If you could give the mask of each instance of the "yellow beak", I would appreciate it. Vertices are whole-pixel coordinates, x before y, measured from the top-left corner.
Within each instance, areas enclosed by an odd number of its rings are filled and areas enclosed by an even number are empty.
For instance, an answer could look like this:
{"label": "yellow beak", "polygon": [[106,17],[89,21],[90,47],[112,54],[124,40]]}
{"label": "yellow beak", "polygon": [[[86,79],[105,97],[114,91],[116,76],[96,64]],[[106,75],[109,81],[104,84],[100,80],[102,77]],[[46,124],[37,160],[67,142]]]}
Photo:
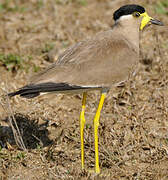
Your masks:
{"label": "yellow beak", "polygon": [[140,30],[144,30],[143,29],[146,25],[150,23],[153,24],[163,26],[163,23],[160,21],[153,18],[147,15],[149,14],[145,13],[147,12],[141,14],[142,18],[143,16],[141,23]]}

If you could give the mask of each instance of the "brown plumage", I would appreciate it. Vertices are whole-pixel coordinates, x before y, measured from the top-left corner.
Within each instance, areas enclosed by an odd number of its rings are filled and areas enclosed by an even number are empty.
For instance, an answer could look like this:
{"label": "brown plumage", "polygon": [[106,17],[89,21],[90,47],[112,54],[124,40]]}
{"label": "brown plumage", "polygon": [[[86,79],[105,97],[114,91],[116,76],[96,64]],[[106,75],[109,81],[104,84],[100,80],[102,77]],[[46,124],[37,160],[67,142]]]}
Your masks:
{"label": "brown plumage", "polygon": [[[75,90],[86,91],[90,89],[105,88],[109,88],[117,83],[126,79],[131,71],[138,60],[139,54],[139,29],[140,21],[135,20],[133,19],[126,19],[120,22],[116,22],[110,30],[103,32],[98,33],[95,37],[86,40],[78,43],[71,47],[66,50],[63,54],[59,56],[58,60],[48,68],[34,77],[32,79],[29,85],[25,86],[15,93],[10,93],[11,96],[19,94],[24,97],[29,98],[35,97],[41,93],[39,92],[50,92],[55,91],[62,92]],[[61,83],[62,89],[61,89],[60,85]],[[133,32],[130,34],[129,32]]]}
{"label": "brown plumage", "polygon": [[33,78],[30,84],[13,93],[10,93],[9,96],[19,95],[23,97],[30,98],[37,97],[40,93],[55,92],[70,92],[83,91],[82,109],[80,115],[80,124],[81,146],[81,164],[83,170],[84,168],[84,136],[85,118],[86,98],[87,94],[86,91],[94,89],[98,89],[102,91],[100,100],[94,120],[95,160],[95,172],[100,174],[98,150],[98,130],[100,114],[106,95],[110,87],[128,78],[129,75],[134,69],[139,57],[139,29],[143,29],[147,24],[152,23],[158,25],[163,25],[163,23],[148,16],[143,7],[138,5],[126,5],[118,9],[113,15],[115,23],[111,30],[99,33],[94,37],[78,43],[75,45],[67,49],[58,59],[54,64]]}
{"label": "brown plumage", "polygon": [[[132,37],[126,37],[124,34],[128,32],[122,30],[122,25],[119,23],[113,26],[112,30],[108,31],[99,33],[94,37],[90,39],[80,42],[66,50],[58,59],[53,65],[46,70],[35,77],[31,83],[33,84],[50,82],[59,83],[67,83],[71,85],[75,85],[87,87],[110,87],[115,83],[123,80],[127,77],[130,70],[134,64],[138,61],[139,51],[139,32],[134,24],[136,31],[134,35],[130,34],[134,36],[135,45],[131,42]],[[128,29],[129,32],[129,26]]]}

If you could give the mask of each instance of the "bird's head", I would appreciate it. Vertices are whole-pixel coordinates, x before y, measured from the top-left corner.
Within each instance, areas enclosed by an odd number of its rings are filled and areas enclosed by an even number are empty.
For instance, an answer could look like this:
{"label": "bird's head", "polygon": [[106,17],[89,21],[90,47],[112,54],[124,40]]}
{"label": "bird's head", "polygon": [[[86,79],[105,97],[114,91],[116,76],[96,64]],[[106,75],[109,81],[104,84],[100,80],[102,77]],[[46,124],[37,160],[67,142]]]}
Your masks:
{"label": "bird's head", "polygon": [[139,5],[131,4],[127,5],[125,5],[121,7],[117,10],[114,12],[113,17],[113,18],[115,21],[116,22],[126,19],[128,20],[128,19],[134,23],[138,23],[140,27],[140,30],[144,30],[143,29],[146,25],[153,24],[163,26],[163,23],[160,21],[153,18],[149,16],[145,10],[145,8]]}

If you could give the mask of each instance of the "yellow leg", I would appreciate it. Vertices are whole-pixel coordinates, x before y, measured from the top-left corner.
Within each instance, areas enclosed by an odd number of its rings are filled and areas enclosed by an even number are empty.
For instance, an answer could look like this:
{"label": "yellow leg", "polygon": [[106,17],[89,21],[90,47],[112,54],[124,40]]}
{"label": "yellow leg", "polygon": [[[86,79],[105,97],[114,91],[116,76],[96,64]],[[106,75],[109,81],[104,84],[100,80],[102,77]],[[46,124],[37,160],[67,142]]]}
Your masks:
{"label": "yellow leg", "polygon": [[87,94],[85,91],[83,94],[82,107],[82,109],[80,115],[80,128],[81,142],[81,164],[83,170],[84,168],[84,131],[85,121],[85,117],[84,112],[85,114],[86,99]]}
{"label": "yellow leg", "polygon": [[105,96],[106,98],[106,93],[102,93],[101,96],[99,103],[99,104],[94,120],[94,130],[95,146],[95,171],[96,173],[100,173],[99,162],[98,147],[98,131],[99,121],[101,110],[104,102]]}

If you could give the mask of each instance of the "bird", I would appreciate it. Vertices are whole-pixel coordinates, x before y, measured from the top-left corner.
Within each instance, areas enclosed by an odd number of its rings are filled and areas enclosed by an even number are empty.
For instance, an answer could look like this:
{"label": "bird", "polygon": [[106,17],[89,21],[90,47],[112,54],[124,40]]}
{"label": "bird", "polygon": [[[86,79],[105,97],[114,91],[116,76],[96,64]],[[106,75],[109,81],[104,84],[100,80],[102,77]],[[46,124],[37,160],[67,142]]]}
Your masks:
{"label": "bird", "polygon": [[31,81],[26,85],[15,91],[8,94],[9,98],[18,95],[24,98],[34,98],[40,95],[50,93],[80,93],[83,95],[82,100],[82,106],[80,114],[80,128],[81,150],[81,166],[82,170],[85,168],[84,163],[84,138],[85,116],[86,103],[87,95],[89,91],[97,90],[101,92],[100,98],[97,110],[93,121],[94,129],[95,162],[95,173],[100,174],[98,147],[98,129],[100,116],[104,101],[111,87],[126,80],[135,68],[139,58],[139,33],[148,25],[153,24],[163,26],[162,22],[149,16],[143,6],[136,4],[127,4],[122,6],[113,13],[114,25],[106,31],[100,32],[88,39],[79,42],[69,47],[60,55],[56,61],[47,68],[33,77]]}

